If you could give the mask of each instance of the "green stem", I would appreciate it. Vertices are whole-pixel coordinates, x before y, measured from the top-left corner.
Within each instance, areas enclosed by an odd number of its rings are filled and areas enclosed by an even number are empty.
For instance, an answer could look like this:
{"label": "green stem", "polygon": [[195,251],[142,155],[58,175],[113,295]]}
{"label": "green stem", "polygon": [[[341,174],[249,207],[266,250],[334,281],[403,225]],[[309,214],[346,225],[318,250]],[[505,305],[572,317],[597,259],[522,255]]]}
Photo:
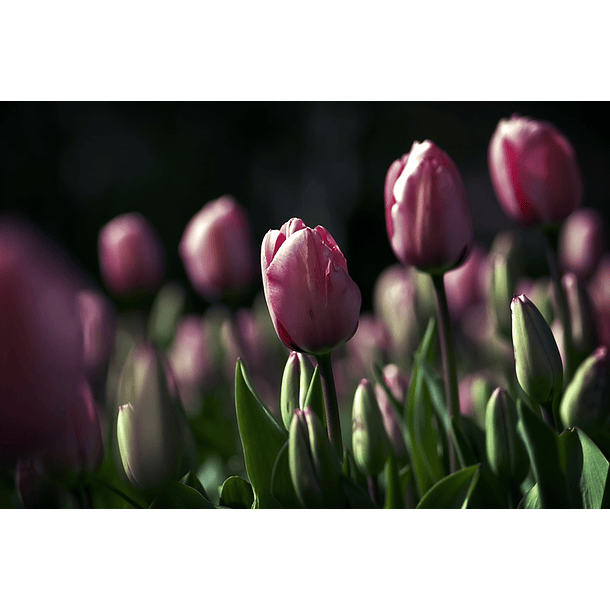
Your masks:
{"label": "green stem", "polygon": [[[459,428],[460,414],[457,375],[455,363],[453,339],[444,283],[444,274],[436,275],[431,274],[435,291],[437,314],[444,378],[446,401],[450,419],[454,421],[455,428]],[[448,441],[449,461],[451,473],[455,472],[457,462],[451,434],[448,434]]]}
{"label": "green stem", "polygon": [[142,509],[143,507],[138,503],[112,485],[106,482],[94,474],[90,475],[91,480],[111,491],[136,508]]}
{"label": "green stem", "polygon": [[331,356],[332,352],[325,354],[315,355],[319,366],[325,405],[326,419],[327,427],[329,438],[339,457],[343,456],[343,448],[338,403],[332,367]]}

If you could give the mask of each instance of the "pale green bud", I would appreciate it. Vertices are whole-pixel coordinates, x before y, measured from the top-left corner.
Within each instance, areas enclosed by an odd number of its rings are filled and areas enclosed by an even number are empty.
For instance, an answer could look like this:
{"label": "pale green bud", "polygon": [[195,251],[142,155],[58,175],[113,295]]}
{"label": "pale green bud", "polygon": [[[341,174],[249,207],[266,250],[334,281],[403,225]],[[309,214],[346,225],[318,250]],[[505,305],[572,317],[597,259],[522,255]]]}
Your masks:
{"label": "pale green bud", "polygon": [[304,354],[292,351],[288,358],[284,370],[281,384],[280,397],[280,407],[282,420],[286,429],[290,428],[293,412],[297,409],[303,409],[305,405],[305,400],[313,372],[313,367],[307,356]]}

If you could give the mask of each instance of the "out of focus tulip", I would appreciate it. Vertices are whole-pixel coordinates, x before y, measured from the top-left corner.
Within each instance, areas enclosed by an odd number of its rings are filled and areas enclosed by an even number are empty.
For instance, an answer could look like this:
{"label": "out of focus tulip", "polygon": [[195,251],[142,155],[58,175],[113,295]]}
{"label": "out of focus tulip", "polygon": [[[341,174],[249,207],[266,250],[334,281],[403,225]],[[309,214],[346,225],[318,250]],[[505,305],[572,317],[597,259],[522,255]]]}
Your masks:
{"label": "out of focus tulip", "polygon": [[460,265],[467,257],[472,245],[473,235],[472,219],[461,175],[449,156],[427,139],[424,143],[414,142],[410,152],[394,162],[389,168],[385,183],[385,207],[387,232],[394,253],[401,262],[427,272],[442,273]]}
{"label": "out of focus tulip", "polygon": [[134,212],[116,216],[101,228],[98,239],[98,256],[102,278],[107,289],[117,296],[127,296],[154,292],[159,286],[162,280],[165,268],[165,254],[163,245],[153,225],[141,213]]}
{"label": "out of focus tulip", "polygon": [[94,290],[82,290],[77,294],[79,310],[83,331],[83,356],[85,369],[88,374],[94,374],[101,370],[107,363],[114,349],[115,331],[115,315],[112,303],[102,294]]}
{"label": "out of focus tulip", "polygon": [[605,254],[601,258],[594,275],[589,284],[589,293],[593,302],[596,315],[596,319],[600,343],[610,347],[610,254]]}
{"label": "out of focus tulip", "polygon": [[496,384],[491,373],[487,371],[481,371],[468,375],[460,380],[458,388],[459,394],[460,410],[463,415],[470,417],[476,420],[484,427],[485,421],[487,404],[492,394]]}
{"label": "out of focus tulip", "polygon": [[465,263],[445,275],[444,280],[449,312],[454,319],[460,319],[468,308],[485,300],[489,278],[489,269],[486,250],[481,246],[475,243]]}
{"label": "out of focus tulip", "polygon": [[603,218],[597,210],[590,208],[582,208],[573,212],[567,219],[563,225],[559,236],[558,249],[558,258],[563,271],[574,273],[581,280],[588,280],[595,270],[605,247],[604,228]]}
{"label": "out of focus tulip", "polygon": [[360,318],[357,330],[350,342],[346,345],[346,349],[349,356],[350,366],[352,373],[357,376],[356,382],[364,375],[371,375],[375,364],[384,360],[389,346],[389,340],[388,333],[382,323],[371,314],[363,314]]}
{"label": "out of focus tulip", "polygon": [[598,349],[580,365],[566,389],[562,398],[560,408],[560,416],[564,427],[577,427],[585,429],[589,427],[598,426],[606,422],[610,416],[610,362],[607,348],[603,346]]}
{"label": "out of focus tulip", "polygon": [[309,407],[294,410],[290,425],[288,446],[289,466],[291,479],[298,498],[305,508],[341,508],[345,501],[342,489],[340,485],[341,467],[334,449],[330,443],[322,424],[315,412]]}
{"label": "out of focus tulip", "polygon": [[375,476],[383,470],[389,454],[390,446],[380,409],[378,405],[373,387],[369,380],[363,379],[355,392],[352,413],[352,422],[353,426],[352,443],[354,459],[359,469],[368,476]]}
{"label": "out of focus tulip", "polygon": [[524,294],[514,298],[511,305],[512,313],[513,345],[514,349],[516,372],[518,382],[531,399],[542,405],[552,403],[562,390],[563,380],[563,370],[561,358],[556,342],[549,326],[540,312]]}
{"label": "out of focus tulip", "polygon": [[117,424],[117,435],[119,452],[124,470],[130,481],[137,487],[144,490],[161,486],[182,475],[183,460],[185,451],[184,446],[183,423],[184,415],[177,404],[171,398],[163,362],[160,355],[151,345],[138,345],[131,352],[124,366],[119,383],[118,396],[120,403]]}
{"label": "out of focus tulip", "polygon": [[255,279],[256,267],[256,254],[250,222],[245,209],[230,196],[224,196],[206,204],[188,223],[179,246],[179,253],[192,286],[199,295],[210,301],[215,301],[224,296],[231,296],[249,289]]}
{"label": "out of focus tulip", "polygon": [[494,190],[506,214],[515,221],[525,226],[563,221],[580,205],[583,193],[582,179],[573,148],[567,138],[551,123],[514,114],[511,119],[501,119],[491,139],[488,154],[488,162]]}
{"label": "out of focus tulip", "polygon": [[345,258],[330,233],[320,225],[313,229],[306,226],[302,220],[293,218],[282,226],[280,230],[272,230],[267,233],[262,244],[261,261],[264,291],[271,317],[278,336],[286,346],[293,350],[315,354],[328,353],[351,338],[357,330],[361,303],[360,290],[349,275]]}
{"label": "out of focus tulip", "polygon": [[58,508],[62,505],[62,500],[66,498],[67,493],[57,482],[53,481],[45,471],[40,462],[37,458],[31,458],[27,459],[19,458],[15,471],[15,478],[17,493],[23,507],[28,509],[33,508],[53,509]]}
{"label": "out of focus tulip", "polygon": [[76,294],[77,281],[69,262],[57,248],[31,227],[19,221],[0,217],[0,465],[13,467],[19,457],[27,458],[60,439],[66,425],[66,405],[82,372],[83,335],[78,313]]}
{"label": "out of focus tulip", "polygon": [[286,429],[289,429],[293,414],[296,409],[302,409],[306,406],[305,401],[313,373],[313,366],[306,355],[292,351],[288,358],[284,370],[281,384],[280,397],[280,408],[282,420]]}

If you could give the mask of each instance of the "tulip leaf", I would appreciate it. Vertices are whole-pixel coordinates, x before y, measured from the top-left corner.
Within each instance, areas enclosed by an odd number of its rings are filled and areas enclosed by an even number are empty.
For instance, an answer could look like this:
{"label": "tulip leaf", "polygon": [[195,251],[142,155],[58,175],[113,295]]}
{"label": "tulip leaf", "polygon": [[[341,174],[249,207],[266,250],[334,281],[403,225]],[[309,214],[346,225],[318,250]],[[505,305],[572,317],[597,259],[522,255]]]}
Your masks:
{"label": "tulip leaf", "polygon": [[520,502],[517,509],[540,509],[541,505],[538,487],[536,483],[525,495]]}
{"label": "tulip leaf", "polygon": [[254,502],[254,495],[251,484],[238,476],[231,476],[224,481],[220,493],[219,505],[234,509],[250,509]]}
{"label": "tulip leaf", "polygon": [[282,447],[277,457],[272,471],[271,488],[271,492],[276,501],[285,509],[300,509],[302,506],[295,492],[290,473],[288,455],[288,441]]}
{"label": "tulip leaf", "polygon": [[210,501],[209,497],[206,492],[201,482],[197,476],[190,470],[180,481],[182,484],[192,488],[199,492],[206,500]]}
{"label": "tulip leaf", "polygon": [[321,377],[319,366],[316,366],[313,373],[306,396],[304,406],[309,406],[316,414],[322,423],[326,431],[326,426],[327,428],[325,407]]}
{"label": "tulip leaf", "polygon": [[559,438],[559,450],[562,467],[566,475],[567,489],[571,508],[597,509],[602,507],[606,483],[608,479],[609,463],[600,450],[582,430],[575,428],[563,431]]}
{"label": "tulip leaf", "polygon": [[239,358],[236,364],[235,391],[235,396],[238,426],[243,448],[246,468],[255,496],[255,505],[261,508],[269,508],[276,504],[271,495],[271,477],[276,458],[288,437],[288,433],[275,419],[255,392],[242,362]]}
{"label": "tulip leaf", "polygon": [[531,465],[538,486],[541,508],[564,508],[569,507],[565,478],[560,466],[557,434],[535,414],[533,410],[517,399],[517,408],[519,420],[517,429],[524,441]]}
{"label": "tulip leaf", "polygon": [[465,468],[449,475],[442,479],[429,489],[418,504],[416,508],[420,509],[425,508],[467,508],[469,500],[478,480],[480,472],[480,464],[476,464]]}
{"label": "tulip leaf", "polygon": [[358,485],[348,478],[343,475],[342,474],[341,479],[347,500],[350,508],[355,509],[373,509],[377,507],[366,492]]}
{"label": "tulip leaf", "polygon": [[216,506],[204,498],[201,493],[189,486],[178,482],[172,482],[164,486],[163,490],[156,496],[148,508],[155,509],[214,509]]}
{"label": "tulip leaf", "polygon": [[411,462],[420,496],[424,495],[432,485],[444,477],[444,468],[438,451],[437,438],[432,420],[433,410],[427,386],[419,365],[421,361],[427,360],[431,357],[436,328],[436,321],[431,319],[421,343],[415,355],[407,407],[407,426],[409,434],[409,447]]}
{"label": "tulip leaf", "polygon": [[477,460],[472,449],[469,444],[465,436],[462,432],[460,428],[456,423],[454,419],[450,419],[450,432],[454,441],[454,445],[460,466],[464,468],[473,464],[477,463]]}
{"label": "tulip leaf", "polygon": [[387,483],[385,502],[384,509],[405,508],[405,503],[404,499],[405,493],[405,489],[402,484],[399,474],[398,462],[393,450],[391,450],[386,464],[385,471]]}

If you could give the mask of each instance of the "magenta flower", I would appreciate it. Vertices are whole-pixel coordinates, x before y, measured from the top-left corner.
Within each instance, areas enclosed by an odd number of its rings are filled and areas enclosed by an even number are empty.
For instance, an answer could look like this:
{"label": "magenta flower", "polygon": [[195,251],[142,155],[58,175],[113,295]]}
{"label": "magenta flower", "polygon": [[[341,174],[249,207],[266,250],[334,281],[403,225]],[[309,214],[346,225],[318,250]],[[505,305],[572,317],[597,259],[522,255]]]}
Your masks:
{"label": "magenta flower", "polygon": [[77,294],[80,317],[83,331],[83,355],[85,370],[89,373],[95,373],[101,370],[108,361],[114,349],[115,331],[115,314],[113,304],[102,294],[94,290],[82,290]]}
{"label": "magenta flower", "polygon": [[564,220],[580,205],[583,193],[582,179],[573,148],[567,138],[551,123],[540,121],[514,114],[511,119],[501,119],[491,139],[488,154],[488,161],[492,182],[497,196],[506,214],[521,225],[527,226]]}
{"label": "magenta flower", "polygon": [[330,233],[320,225],[311,230],[301,219],[293,218],[277,230],[270,230],[263,240],[261,254],[264,293],[275,329],[282,342],[292,350],[316,354],[328,353],[351,338],[357,329],[361,303],[360,290],[349,275],[345,258]]}
{"label": "magenta flower", "polygon": [[442,273],[459,265],[465,260],[471,248],[473,237],[472,220],[462,179],[457,168],[449,156],[427,139],[424,143],[414,142],[410,152],[394,162],[389,168],[385,183],[385,207],[387,232],[394,253],[402,263],[414,266],[423,271],[435,273]]}
{"label": "magenta flower", "polygon": [[604,225],[600,212],[592,208],[582,208],[573,212],[563,224],[559,238],[558,249],[559,260],[563,271],[569,271],[573,273],[581,280],[587,280],[594,272],[605,248]]}
{"label": "magenta flower", "polygon": [[117,216],[101,228],[98,239],[98,254],[102,278],[107,289],[118,296],[129,296],[140,293],[150,293],[155,291],[162,281],[165,268],[165,254],[163,245],[153,225],[139,213],[135,212]]}
{"label": "magenta flower", "polygon": [[199,295],[205,299],[213,301],[228,293],[238,293],[248,289],[255,278],[256,266],[256,255],[250,222],[245,209],[229,196],[224,196],[206,204],[188,223],[179,246],[179,253],[192,286]]}

